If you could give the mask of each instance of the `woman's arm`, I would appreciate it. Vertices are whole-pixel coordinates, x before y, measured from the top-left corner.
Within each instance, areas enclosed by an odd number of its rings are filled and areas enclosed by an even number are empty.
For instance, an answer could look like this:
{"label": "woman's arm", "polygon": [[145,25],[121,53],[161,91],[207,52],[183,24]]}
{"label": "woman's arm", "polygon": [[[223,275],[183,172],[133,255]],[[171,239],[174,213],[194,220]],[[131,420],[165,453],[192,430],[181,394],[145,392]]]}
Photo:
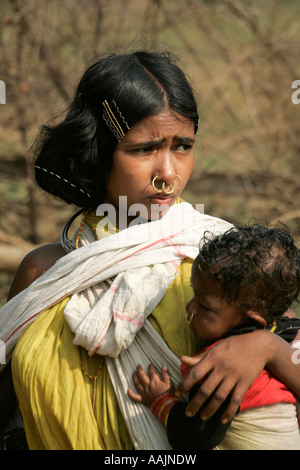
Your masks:
{"label": "woman's arm", "polygon": [[[20,266],[12,283],[8,297],[8,301],[25,289],[52,266],[57,260],[65,254],[65,253],[59,244],[52,244],[40,247],[34,250],[27,255],[21,263]],[[11,370],[11,364],[9,363],[0,375],[0,429],[6,427],[17,406],[17,403],[14,391]]]}
{"label": "woman's arm", "polygon": [[0,375],[0,405],[1,403],[0,410],[0,430],[6,427],[9,421],[17,407],[17,403],[14,391],[12,378],[11,371],[11,364],[9,363],[5,368]]}
{"label": "woman's arm", "polygon": [[182,361],[191,368],[187,375],[178,386],[175,394],[179,396],[186,393],[196,383],[205,378],[194,398],[189,404],[186,411],[188,416],[194,416],[210,395],[213,395],[208,405],[201,414],[201,419],[207,419],[211,417],[231,393],[231,399],[227,408],[222,417],[222,422],[226,423],[233,418],[237,411],[246,391],[264,368],[268,368],[274,375],[288,386],[296,395],[300,398],[300,365],[293,361],[295,349],[291,349],[291,345],[276,335],[267,330],[259,330],[238,336],[232,336],[225,339],[199,357],[195,358],[182,357]]}
{"label": "woman's arm", "polygon": [[57,260],[66,254],[60,244],[49,244],[37,248],[26,255],[19,267],[11,286],[8,296],[8,300],[9,300],[25,289],[55,264]]}

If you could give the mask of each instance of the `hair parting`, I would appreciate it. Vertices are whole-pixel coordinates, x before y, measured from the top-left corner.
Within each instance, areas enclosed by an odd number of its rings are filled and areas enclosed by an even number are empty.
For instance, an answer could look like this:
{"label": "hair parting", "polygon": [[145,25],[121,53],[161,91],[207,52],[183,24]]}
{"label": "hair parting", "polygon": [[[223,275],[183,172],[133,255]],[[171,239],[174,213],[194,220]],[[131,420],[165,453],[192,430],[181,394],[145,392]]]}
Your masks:
{"label": "hair parting", "polygon": [[94,208],[105,201],[106,182],[112,168],[114,152],[118,144],[132,126],[144,118],[159,114],[166,106],[180,115],[194,122],[194,133],[198,130],[198,112],[192,89],[185,76],[169,52],[136,51],[132,53],[120,54],[112,54],[99,60],[88,68],[79,82],[74,99],[61,122],[50,125],[44,125],[32,149],[36,181],[42,189],[68,203],[83,208]]}

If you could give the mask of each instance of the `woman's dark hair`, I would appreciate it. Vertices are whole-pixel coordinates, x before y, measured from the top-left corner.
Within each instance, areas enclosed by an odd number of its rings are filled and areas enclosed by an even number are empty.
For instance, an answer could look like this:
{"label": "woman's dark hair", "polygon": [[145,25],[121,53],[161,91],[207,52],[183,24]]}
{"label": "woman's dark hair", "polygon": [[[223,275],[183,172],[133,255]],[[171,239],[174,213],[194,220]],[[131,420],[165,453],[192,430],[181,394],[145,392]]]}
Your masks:
{"label": "woman's dark hair", "polygon": [[233,228],[221,235],[215,237],[210,234],[206,235],[200,249],[199,254],[194,263],[203,275],[211,277],[216,281],[221,288],[225,298],[231,304],[235,304],[244,311],[249,310],[255,310],[261,313],[269,322],[286,312],[293,302],[298,300],[300,289],[300,251],[295,245],[292,237],[287,228],[269,228],[258,224],[253,226],[243,226]]}
{"label": "woman's dark hair", "polygon": [[196,134],[198,122],[197,108],[192,90],[184,74],[172,59],[169,53],[139,51],[126,54],[114,54],[100,60],[88,68],[78,85],[74,100],[68,109],[65,119],[57,125],[44,125],[33,147],[36,182],[41,188],[68,203],[81,207],[96,207],[103,202],[105,194],[105,184],[113,163],[113,155],[118,142],[114,135],[109,129],[107,123],[103,117],[103,101],[114,102],[130,127],[142,119],[159,113],[166,105],[172,110],[194,122]]}

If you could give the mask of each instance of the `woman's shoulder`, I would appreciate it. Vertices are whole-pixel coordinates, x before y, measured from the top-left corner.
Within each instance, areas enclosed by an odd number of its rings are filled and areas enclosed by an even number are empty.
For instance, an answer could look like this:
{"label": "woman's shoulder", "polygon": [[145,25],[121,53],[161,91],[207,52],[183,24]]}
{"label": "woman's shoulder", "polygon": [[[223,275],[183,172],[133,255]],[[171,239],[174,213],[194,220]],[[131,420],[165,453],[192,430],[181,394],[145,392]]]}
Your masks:
{"label": "woman's shoulder", "polygon": [[59,242],[54,244],[49,244],[38,247],[27,254],[22,261],[19,267],[11,286],[8,297],[9,300],[27,287],[43,274],[55,264],[55,262],[66,254]]}

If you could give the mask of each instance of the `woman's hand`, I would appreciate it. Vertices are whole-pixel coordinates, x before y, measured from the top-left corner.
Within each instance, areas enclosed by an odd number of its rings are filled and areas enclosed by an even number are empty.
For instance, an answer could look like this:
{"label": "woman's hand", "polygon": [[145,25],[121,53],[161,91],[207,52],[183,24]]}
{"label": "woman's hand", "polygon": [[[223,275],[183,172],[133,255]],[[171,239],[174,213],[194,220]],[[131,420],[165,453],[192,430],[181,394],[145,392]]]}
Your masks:
{"label": "woman's hand", "polygon": [[186,410],[187,416],[194,416],[207,399],[212,396],[211,400],[202,413],[201,418],[205,420],[211,417],[225,400],[230,393],[231,395],[231,400],[225,412],[222,417],[222,422],[225,423],[234,417],[237,411],[246,391],[261,372],[265,368],[266,364],[274,358],[274,339],[275,335],[266,330],[259,330],[254,332],[241,335],[228,337],[201,355],[194,358],[183,356],[181,361],[190,368],[189,372],[178,386],[176,390],[175,395],[179,396],[185,394],[194,385],[201,380],[203,380],[198,391],[189,404]]}
{"label": "woman's hand", "polygon": [[138,403],[141,403],[148,406],[151,406],[152,402],[159,396],[165,393],[172,393],[174,390],[171,381],[170,375],[168,370],[166,366],[163,366],[161,370],[161,379],[155,369],[153,364],[150,364],[148,370],[148,376],[139,364],[136,371],[133,375],[133,381],[136,389],[139,393],[135,393],[130,389],[128,390],[128,394],[131,399],[132,400]]}

